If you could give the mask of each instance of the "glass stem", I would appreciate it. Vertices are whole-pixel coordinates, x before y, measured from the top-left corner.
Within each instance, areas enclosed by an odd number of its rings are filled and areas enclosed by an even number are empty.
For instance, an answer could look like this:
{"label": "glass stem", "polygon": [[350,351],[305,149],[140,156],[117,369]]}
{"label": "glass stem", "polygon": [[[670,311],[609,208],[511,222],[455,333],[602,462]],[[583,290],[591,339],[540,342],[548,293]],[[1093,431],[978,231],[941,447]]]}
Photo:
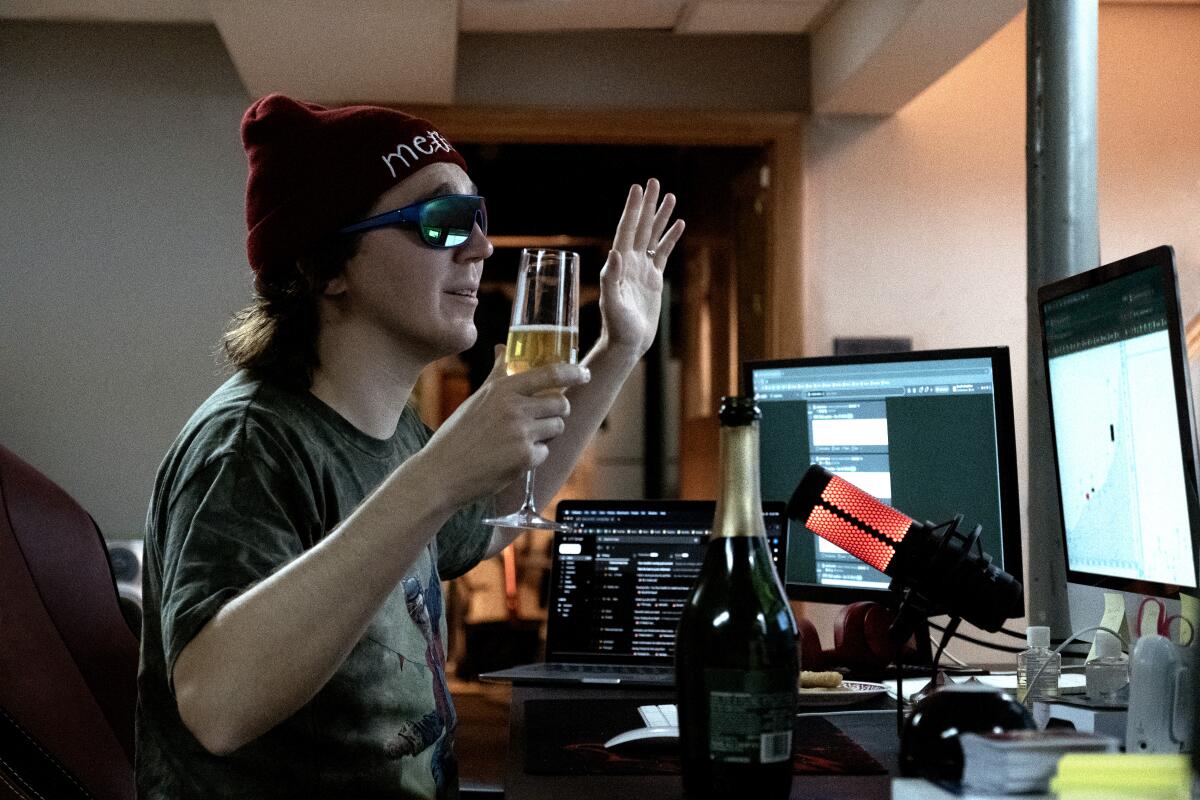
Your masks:
{"label": "glass stem", "polygon": [[537,515],[534,496],[534,480],[535,470],[532,469],[527,472],[525,482],[525,496],[522,511],[526,511],[533,515]]}

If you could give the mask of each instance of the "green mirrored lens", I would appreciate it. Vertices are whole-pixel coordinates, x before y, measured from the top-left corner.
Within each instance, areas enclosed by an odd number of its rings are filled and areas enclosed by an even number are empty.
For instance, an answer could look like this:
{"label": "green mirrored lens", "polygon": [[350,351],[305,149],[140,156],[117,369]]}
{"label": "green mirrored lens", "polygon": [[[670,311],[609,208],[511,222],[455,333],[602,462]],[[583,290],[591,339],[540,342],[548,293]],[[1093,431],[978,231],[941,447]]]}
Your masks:
{"label": "green mirrored lens", "polygon": [[[481,203],[475,198],[455,196],[435,199],[424,206],[421,213],[421,235],[426,244],[436,247],[455,247],[464,244],[470,237]],[[481,215],[481,226],[486,224]]]}
{"label": "green mirrored lens", "polygon": [[463,244],[470,238],[471,229],[464,230],[457,228],[446,228],[434,226],[422,226],[421,231],[423,240],[430,245],[440,247],[454,247]]}

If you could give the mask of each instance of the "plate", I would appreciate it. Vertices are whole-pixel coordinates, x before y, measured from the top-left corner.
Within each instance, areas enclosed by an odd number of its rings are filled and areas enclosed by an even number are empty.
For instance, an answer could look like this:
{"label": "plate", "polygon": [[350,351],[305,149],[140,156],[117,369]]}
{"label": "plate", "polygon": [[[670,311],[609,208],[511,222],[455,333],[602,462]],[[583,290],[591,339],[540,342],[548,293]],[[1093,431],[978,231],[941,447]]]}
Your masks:
{"label": "plate", "polygon": [[855,704],[887,694],[887,688],[881,683],[843,680],[842,684],[835,688],[799,688],[799,706],[833,706]]}

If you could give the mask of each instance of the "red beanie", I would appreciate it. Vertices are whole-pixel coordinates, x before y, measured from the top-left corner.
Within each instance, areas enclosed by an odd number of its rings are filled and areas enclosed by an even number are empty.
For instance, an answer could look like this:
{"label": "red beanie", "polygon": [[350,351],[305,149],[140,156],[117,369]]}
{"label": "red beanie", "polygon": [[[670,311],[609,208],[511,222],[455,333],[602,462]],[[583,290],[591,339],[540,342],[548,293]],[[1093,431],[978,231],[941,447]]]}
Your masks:
{"label": "red beanie", "polygon": [[428,121],[392,109],[361,105],[329,109],[273,93],[256,101],[243,116],[241,134],[249,165],[246,194],[247,252],[259,288],[279,267],[288,267],[325,237],[364,214],[381,194],[426,165],[445,161],[467,169],[464,159]]}

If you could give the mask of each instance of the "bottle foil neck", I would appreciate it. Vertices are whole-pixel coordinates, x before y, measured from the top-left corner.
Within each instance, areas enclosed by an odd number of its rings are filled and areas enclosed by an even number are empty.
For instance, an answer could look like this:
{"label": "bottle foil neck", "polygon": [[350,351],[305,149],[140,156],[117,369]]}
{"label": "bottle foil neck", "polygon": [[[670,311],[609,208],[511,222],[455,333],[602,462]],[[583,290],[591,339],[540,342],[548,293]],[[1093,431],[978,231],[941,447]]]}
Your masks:
{"label": "bottle foil neck", "polygon": [[759,454],[758,423],[733,426],[722,426],[720,433],[720,485],[711,539],[744,536],[766,536],[763,522],[759,470]]}

